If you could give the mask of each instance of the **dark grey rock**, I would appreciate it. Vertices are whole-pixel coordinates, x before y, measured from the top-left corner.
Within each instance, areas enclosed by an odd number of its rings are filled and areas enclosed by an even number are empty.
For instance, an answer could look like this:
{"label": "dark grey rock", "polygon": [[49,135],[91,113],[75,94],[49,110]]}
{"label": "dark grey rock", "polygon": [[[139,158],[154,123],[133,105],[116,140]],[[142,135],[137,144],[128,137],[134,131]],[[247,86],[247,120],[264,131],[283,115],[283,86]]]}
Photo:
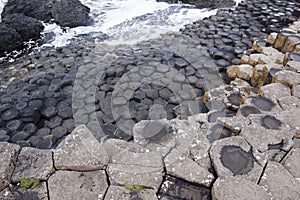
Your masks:
{"label": "dark grey rock", "polygon": [[7,121],[11,120],[17,117],[19,113],[17,109],[12,108],[12,109],[7,110],[3,113],[1,115],[2,120]]}
{"label": "dark grey rock", "polygon": [[61,138],[67,134],[68,132],[67,128],[61,127],[63,126],[59,126],[55,128],[51,131],[51,133],[52,135],[57,138]]}
{"label": "dark grey rock", "polygon": [[21,141],[27,139],[30,135],[30,134],[24,131],[20,131],[15,133],[14,134],[11,138],[11,140],[13,143],[17,143],[17,141]]}
{"label": "dark grey rock", "polygon": [[11,131],[13,132],[19,130],[22,125],[22,121],[18,120],[14,120],[7,122],[6,127],[7,128]]}
{"label": "dark grey rock", "polygon": [[44,28],[44,27],[40,21],[36,19],[32,18],[20,13],[15,13],[17,14],[6,15],[3,19],[2,21],[8,26],[15,29],[21,36],[22,37],[22,41],[27,41],[31,39],[35,40],[40,38],[40,34]]}
{"label": "dark grey rock", "polygon": [[14,29],[8,26],[3,23],[0,23],[0,36],[1,34],[0,41],[0,55],[1,55],[5,52],[9,52],[16,49],[20,48],[22,45],[23,44],[22,41],[21,35]]}

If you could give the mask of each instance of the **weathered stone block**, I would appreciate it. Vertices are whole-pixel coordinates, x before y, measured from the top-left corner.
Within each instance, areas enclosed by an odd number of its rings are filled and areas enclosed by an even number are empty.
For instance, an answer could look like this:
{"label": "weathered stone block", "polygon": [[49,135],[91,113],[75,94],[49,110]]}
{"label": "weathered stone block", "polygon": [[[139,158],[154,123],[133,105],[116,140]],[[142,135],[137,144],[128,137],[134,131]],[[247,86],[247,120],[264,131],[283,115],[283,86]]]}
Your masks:
{"label": "weathered stone block", "polygon": [[48,182],[49,196],[51,200],[59,200],[63,199],[67,200],[80,199],[103,199],[108,186],[106,174],[102,169],[98,171],[86,172],[64,171],[57,171],[49,178]]}
{"label": "weathered stone block", "polygon": [[300,165],[300,148],[296,148],[298,149],[292,149],[284,159],[281,163],[290,173],[295,178],[299,181],[300,179],[300,169],[299,171]]}
{"label": "weathered stone block", "polygon": [[276,73],[274,78],[273,78],[272,82],[278,82],[283,84],[289,87],[292,87],[294,85],[300,84],[300,74],[292,71],[283,70]]}
{"label": "weathered stone block", "polygon": [[245,139],[239,136],[235,136],[219,140],[218,140],[213,143],[209,153],[214,167],[219,178],[226,178],[236,176],[245,178],[251,181],[256,183],[258,181],[263,170],[264,160],[264,156],[259,154],[255,155],[253,154],[254,150],[251,150],[251,146],[247,143]]}
{"label": "weathered stone block", "polygon": [[214,184],[212,188],[212,199],[217,200],[223,200],[242,199],[254,200],[259,199],[264,200],[268,200],[271,198],[267,192],[261,187],[254,183],[244,178],[231,177],[231,178],[224,179],[218,178]]}
{"label": "weathered stone block", "polygon": [[300,98],[300,84],[296,85],[294,85],[292,89],[292,95],[296,97]]}
{"label": "weathered stone block", "polygon": [[17,145],[4,142],[0,142],[0,164],[1,162],[0,169],[0,191],[10,184],[13,171],[14,170],[17,159],[18,153],[21,147]]}
{"label": "weathered stone block", "polygon": [[277,199],[298,199],[300,198],[300,194],[299,187],[300,189],[300,184],[280,163],[274,162],[268,162],[267,166],[262,177],[260,182],[259,185],[263,187],[267,190],[267,192],[271,194],[272,198]]}
{"label": "weathered stone block", "polygon": [[102,146],[85,125],[81,125],[74,129],[72,133],[65,138],[54,151],[54,164],[57,169],[66,169],[83,171],[96,170],[102,169],[108,164],[109,158],[105,150]]}
{"label": "weathered stone block", "polygon": [[124,185],[122,184],[139,185],[144,186],[155,190],[156,191],[158,190],[160,186],[163,179],[163,168],[144,166],[133,165],[121,164],[109,164],[107,170],[108,175],[111,183],[113,185]]}
{"label": "weathered stone block", "polygon": [[14,182],[18,182],[23,178],[36,178],[42,180],[47,180],[50,175],[54,172],[53,164],[52,151],[50,150],[43,150],[27,147],[23,147],[18,157],[18,159],[14,172],[12,176],[12,181]]}
{"label": "weathered stone block", "polygon": [[213,174],[203,167],[199,166],[198,164],[188,157],[177,150],[173,149],[166,157],[164,160],[167,172],[167,174],[183,179],[190,182],[206,186],[206,187],[210,187],[214,179],[214,178]]}
{"label": "weathered stone block", "polygon": [[291,95],[291,91],[290,88],[289,88],[284,85],[280,83],[273,83],[271,84],[265,85],[261,87],[259,93],[268,98],[271,98],[278,99],[282,97],[289,96]]}
{"label": "weathered stone block", "polygon": [[23,190],[20,185],[10,185],[2,191],[0,193],[0,199],[7,200],[25,199],[35,200],[48,200],[49,198],[48,199],[47,187],[46,182],[41,182],[35,187],[36,188]]}
{"label": "weathered stone block", "polygon": [[156,194],[155,190],[149,189],[145,189],[138,191],[134,191],[124,188],[125,187],[115,186],[111,185],[108,190],[105,196],[105,200],[118,200],[116,199],[129,200],[135,199],[144,200],[157,200]]}

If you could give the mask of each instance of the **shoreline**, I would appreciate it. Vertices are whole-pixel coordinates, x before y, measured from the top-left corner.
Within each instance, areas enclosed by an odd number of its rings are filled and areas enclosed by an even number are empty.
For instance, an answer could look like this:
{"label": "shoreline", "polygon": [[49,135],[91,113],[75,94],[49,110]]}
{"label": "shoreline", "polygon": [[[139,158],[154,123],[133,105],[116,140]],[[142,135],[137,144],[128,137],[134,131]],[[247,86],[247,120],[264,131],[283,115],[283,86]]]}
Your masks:
{"label": "shoreline", "polygon": [[[112,48],[106,45],[90,45],[86,52],[80,45],[69,49],[64,47],[55,52],[41,52],[33,57],[31,62],[26,65],[47,72],[42,75],[12,84],[8,89],[16,94],[25,91],[22,84],[31,84],[34,92],[36,87],[59,85],[62,88],[53,88],[61,104],[54,105],[54,110],[41,110],[44,125],[39,124],[40,136],[31,139],[31,143],[39,144],[39,138],[44,136],[43,147],[53,143],[52,139],[55,131],[59,144],[55,150],[42,150],[31,148],[2,143],[0,148],[5,149],[11,148],[10,152],[3,151],[6,177],[13,176],[4,180],[6,189],[1,191],[0,195],[17,195],[16,191],[21,191],[20,186],[14,184],[29,175],[41,180],[41,184],[35,189],[23,191],[22,195],[37,195],[40,199],[51,197],[81,195],[86,198],[115,199],[122,197],[148,199],[193,198],[184,194],[201,195],[206,199],[218,199],[242,197],[252,194],[261,199],[300,197],[297,188],[300,176],[296,169],[300,164],[296,157],[299,153],[299,126],[297,122],[299,106],[299,57],[277,51],[273,46],[284,49],[279,40],[274,40],[274,34],[268,35],[268,42],[259,37],[251,51],[249,46],[244,54],[238,50],[223,70],[233,81],[229,84],[223,84],[220,77],[220,62],[228,57],[219,54],[222,44],[216,43],[220,38],[216,38],[211,47],[200,45],[198,36],[214,29],[223,41],[228,36],[226,30],[221,35],[218,27],[208,26],[208,30],[204,29],[188,38],[187,28],[181,33],[174,33],[162,36],[163,40],[156,39],[133,46],[123,45]],[[144,107],[150,111],[154,119],[171,115],[182,119],[135,122],[118,121],[110,117],[120,113],[108,109],[104,103],[111,94],[114,108],[123,109],[123,96],[132,92],[134,97],[145,104],[140,85],[130,85],[135,89],[124,92],[128,83],[134,81],[152,83],[141,87],[153,90],[160,87],[158,95],[162,100],[156,105],[172,104],[171,111],[160,112],[161,107]],[[188,113],[176,109],[176,100],[170,100],[169,91],[164,87],[166,83],[170,87],[174,87],[180,82],[182,90],[170,90],[184,100],[189,95]],[[105,138],[102,132],[96,132],[100,124],[87,123],[85,116],[92,121],[101,119],[106,132],[132,141]],[[224,20],[222,13],[216,16],[186,26],[191,30],[203,23],[211,25]],[[81,194],[70,194],[73,189],[91,179],[98,183],[79,190]],[[115,131],[115,124],[125,129],[133,122],[132,135]],[[96,117],[91,112],[88,102],[100,105]],[[21,171],[33,163],[40,167],[40,171]],[[75,112],[73,122],[69,121],[71,105]],[[142,185],[141,191],[134,191],[125,188]],[[143,119],[144,111],[135,114],[135,120]],[[96,74],[104,73],[103,83],[94,83],[100,80]],[[61,177],[74,183],[66,187]],[[1,100],[5,99],[10,104],[9,98],[2,92]],[[209,112],[196,114],[202,108],[207,108]],[[57,190],[56,184],[65,189],[65,193]],[[119,83],[113,93],[110,85]],[[195,94],[203,97],[202,101],[194,97]],[[16,169],[6,167],[16,163]],[[94,86],[100,88],[95,96]],[[10,115],[1,115],[9,118],[14,114],[11,110]],[[240,45],[246,48],[247,40]],[[172,77],[172,81],[168,80],[167,72]],[[183,193],[173,193],[181,188]],[[212,54],[209,48],[217,48]],[[239,58],[239,64],[231,61]],[[241,166],[235,166],[234,162],[239,162]],[[91,187],[94,192],[86,193]],[[151,92],[150,97],[155,98],[155,94]],[[13,108],[6,108],[1,114]],[[288,190],[281,191],[280,187],[284,187]],[[32,125],[27,130],[35,129]],[[26,146],[26,141],[19,144]],[[36,156],[41,158],[34,162]],[[252,40],[250,33],[247,39]],[[82,97],[85,105],[81,105]],[[140,67],[140,72],[134,69]],[[178,70],[172,72],[172,67]],[[183,91],[193,91],[188,94]],[[7,186],[12,181],[14,185]],[[30,160],[24,163],[25,158]],[[208,24],[209,19],[214,20]]]}

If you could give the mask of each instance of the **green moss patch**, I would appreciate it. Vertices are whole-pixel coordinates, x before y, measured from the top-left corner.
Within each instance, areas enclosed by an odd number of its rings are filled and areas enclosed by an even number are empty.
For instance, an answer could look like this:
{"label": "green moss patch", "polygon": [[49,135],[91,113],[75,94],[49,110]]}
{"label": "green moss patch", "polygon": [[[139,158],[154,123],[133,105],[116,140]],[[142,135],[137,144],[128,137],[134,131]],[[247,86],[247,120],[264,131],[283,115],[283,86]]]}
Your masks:
{"label": "green moss patch", "polygon": [[123,184],[124,185],[120,185],[123,187],[136,192],[142,190],[146,189],[146,187],[141,185],[137,185]]}
{"label": "green moss patch", "polygon": [[31,189],[35,189],[34,188],[39,185],[40,181],[39,179],[35,178],[23,178],[22,180],[21,178],[20,185],[23,190]]}

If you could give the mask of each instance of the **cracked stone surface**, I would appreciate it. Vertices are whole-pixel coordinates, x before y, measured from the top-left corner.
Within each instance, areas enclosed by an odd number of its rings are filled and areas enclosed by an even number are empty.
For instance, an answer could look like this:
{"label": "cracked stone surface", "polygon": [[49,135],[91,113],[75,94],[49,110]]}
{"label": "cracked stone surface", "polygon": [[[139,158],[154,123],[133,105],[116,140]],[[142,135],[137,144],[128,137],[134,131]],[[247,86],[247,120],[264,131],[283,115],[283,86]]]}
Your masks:
{"label": "cracked stone surface", "polygon": [[7,200],[14,200],[21,199],[39,200],[47,200],[49,199],[48,195],[47,186],[46,182],[40,182],[38,186],[32,189],[28,189],[24,190],[18,185],[10,185],[2,191],[0,193],[0,199]]}
{"label": "cracked stone surface", "polygon": [[11,180],[14,182],[18,182],[23,178],[36,178],[42,180],[47,180],[50,175],[54,172],[52,153],[52,151],[50,150],[42,150],[28,147],[24,147],[19,154],[15,169]]}
{"label": "cracked stone surface", "polygon": [[259,199],[266,200],[271,199],[271,196],[261,187],[255,183],[251,182],[245,178],[231,177],[230,178],[224,179],[218,178],[213,185],[212,190],[212,199],[217,200],[230,200],[234,199],[245,200],[255,200]]}
{"label": "cracked stone surface", "polygon": [[125,184],[136,185],[141,185],[155,190],[156,191],[158,190],[160,186],[163,179],[163,168],[161,167],[154,167],[142,165],[137,165],[117,164],[108,164],[107,171],[111,185],[121,185]]}
{"label": "cracked stone surface", "polygon": [[290,130],[290,127],[282,121],[273,116],[269,115],[251,115],[248,117],[251,122],[250,124],[242,129],[240,135],[246,139],[253,147],[261,152],[265,152],[270,149],[272,145],[279,145],[279,149],[288,150],[290,147],[293,134]]}
{"label": "cracked stone surface", "polygon": [[267,166],[265,170],[259,185],[265,188],[270,195],[275,199],[299,199],[300,197],[300,193],[299,189],[300,187],[300,183],[290,174],[288,170],[283,167],[280,163],[274,162],[268,162]]}
{"label": "cracked stone surface", "polygon": [[300,163],[300,150],[298,147],[297,149],[293,149],[289,152],[281,163],[290,173],[296,179],[300,182],[300,169],[299,171]]}
{"label": "cracked stone surface", "polygon": [[239,136],[231,137],[215,141],[212,145],[210,152],[210,156],[212,160],[213,165],[219,178],[224,178],[236,176],[245,178],[251,181],[256,183],[259,179],[262,172],[265,161],[264,155],[256,154],[249,144],[247,143],[245,139]]}
{"label": "cracked stone surface", "polygon": [[[270,98],[278,99],[282,97],[290,96],[291,95],[291,91],[290,88],[289,88],[284,85],[280,83],[273,83],[261,87],[260,89],[265,97]],[[281,92],[278,92],[279,91]]]}
{"label": "cracked stone surface", "polygon": [[0,169],[0,191],[10,184],[13,171],[14,170],[17,159],[18,153],[20,149],[20,146],[17,145],[4,142],[0,142],[0,164],[1,162]]}
{"label": "cracked stone surface", "polygon": [[77,199],[103,199],[106,191],[108,187],[107,178],[104,170],[99,170],[97,171],[87,172],[65,171],[57,171],[49,178],[48,182],[49,196],[51,200],[57,200],[64,199],[68,200]]}
{"label": "cracked stone surface", "polygon": [[108,189],[108,190],[105,196],[105,200],[130,200],[134,199],[145,200],[157,200],[156,194],[155,190],[147,189],[146,189],[139,191],[134,191],[127,189],[123,187],[111,185]]}
{"label": "cracked stone surface", "polygon": [[72,134],[68,135],[60,144],[54,151],[54,162],[56,169],[60,169],[67,170],[65,169],[85,171],[96,170],[102,169],[108,164],[109,158],[105,150],[101,145],[95,138],[89,130],[85,125],[81,125],[73,130]]}
{"label": "cracked stone surface", "polygon": [[211,185],[214,179],[214,175],[208,171],[208,170],[203,167],[198,165],[198,164],[188,157],[177,150],[173,149],[166,157],[164,160],[168,176],[169,175],[170,175],[186,180],[186,181],[194,183],[208,187]]}

